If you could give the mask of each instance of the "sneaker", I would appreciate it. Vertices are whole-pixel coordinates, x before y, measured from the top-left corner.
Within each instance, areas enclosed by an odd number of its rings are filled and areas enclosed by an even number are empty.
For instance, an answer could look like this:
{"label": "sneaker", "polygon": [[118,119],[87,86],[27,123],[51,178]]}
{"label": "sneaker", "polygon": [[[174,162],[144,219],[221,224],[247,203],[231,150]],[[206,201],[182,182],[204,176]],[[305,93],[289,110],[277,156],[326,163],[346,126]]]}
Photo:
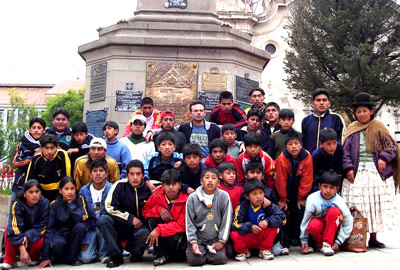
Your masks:
{"label": "sneaker", "polygon": [[124,263],[124,260],[122,256],[112,256],[106,266],[108,268],[112,268],[117,267]]}
{"label": "sneaker", "polygon": [[282,248],[282,249],[279,255],[289,255],[289,249],[286,247]]}
{"label": "sneaker", "polygon": [[130,252],[129,252],[124,249],[122,253],[122,256],[125,257],[129,256],[130,254]]}
{"label": "sneaker", "polygon": [[274,259],[274,255],[270,252],[272,251],[265,250],[264,251],[260,251],[259,253],[259,257],[265,260],[272,260]]}
{"label": "sneaker", "polygon": [[250,252],[248,250],[247,254],[242,253],[238,254],[235,256],[235,260],[240,261],[244,261],[251,256]]}
{"label": "sneaker", "polygon": [[166,263],[168,261],[168,257],[164,256],[162,256],[157,258],[153,261],[153,265],[156,266],[162,265]]}
{"label": "sneaker", "polygon": [[7,269],[16,268],[17,266],[17,264],[13,264],[4,263],[0,264],[0,269]]}
{"label": "sneaker", "polygon": [[149,247],[148,250],[148,254],[153,254],[154,252],[154,247]]}
{"label": "sneaker", "polygon": [[335,252],[334,251],[331,246],[332,245],[327,244],[329,243],[324,242],[320,251],[322,251],[320,252],[326,256],[330,256],[334,255]]}
{"label": "sneaker", "polygon": [[101,257],[100,262],[103,264],[105,264],[109,262],[110,261],[110,257],[108,256],[106,256],[102,258]]}

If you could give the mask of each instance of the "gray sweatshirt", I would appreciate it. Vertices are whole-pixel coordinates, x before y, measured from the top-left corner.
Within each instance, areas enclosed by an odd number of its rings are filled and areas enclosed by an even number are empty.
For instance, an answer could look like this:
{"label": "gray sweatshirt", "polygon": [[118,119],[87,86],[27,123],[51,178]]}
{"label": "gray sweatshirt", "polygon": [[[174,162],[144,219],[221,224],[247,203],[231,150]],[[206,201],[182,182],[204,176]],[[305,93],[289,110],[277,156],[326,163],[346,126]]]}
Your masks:
{"label": "gray sweatshirt", "polygon": [[189,244],[196,243],[211,244],[218,241],[224,243],[226,243],[229,237],[230,228],[232,220],[232,208],[229,195],[227,192],[216,188],[213,199],[211,208],[207,207],[204,201],[203,191],[203,187],[201,186],[196,189],[196,191],[189,195],[186,205],[186,233]]}

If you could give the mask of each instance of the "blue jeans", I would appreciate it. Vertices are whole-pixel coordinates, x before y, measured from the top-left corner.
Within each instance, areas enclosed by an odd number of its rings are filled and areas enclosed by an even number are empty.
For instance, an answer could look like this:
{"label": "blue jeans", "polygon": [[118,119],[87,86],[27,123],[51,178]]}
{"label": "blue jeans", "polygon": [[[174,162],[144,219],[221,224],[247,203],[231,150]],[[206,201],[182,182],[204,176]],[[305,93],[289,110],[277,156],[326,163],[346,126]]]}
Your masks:
{"label": "blue jeans", "polygon": [[86,251],[81,251],[79,258],[80,261],[85,264],[89,264],[90,263],[97,258],[99,259],[103,259],[107,254],[106,255],[107,252],[104,239],[99,229],[97,228],[93,231],[91,231],[87,233],[89,237],[89,242],[88,247]]}

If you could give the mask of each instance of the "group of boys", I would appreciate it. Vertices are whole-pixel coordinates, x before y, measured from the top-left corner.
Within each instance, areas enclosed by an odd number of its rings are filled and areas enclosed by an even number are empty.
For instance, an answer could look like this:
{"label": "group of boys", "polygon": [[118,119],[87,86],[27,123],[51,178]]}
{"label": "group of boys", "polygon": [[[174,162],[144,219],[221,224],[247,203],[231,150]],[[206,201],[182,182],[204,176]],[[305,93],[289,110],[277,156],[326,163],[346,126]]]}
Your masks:
{"label": "group of boys", "polygon": [[[112,121],[106,122],[103,128],[106,140],[91,137],[84,122],[72,126],[72,140],[64,151],[60,149],[62,138],[59,133],[34,139],[41,144],[39,154],[34,156],[28,166],[25,179],[37,179],[41,184],[43,195],[51,201],[57,197],[59,179],[63,176],[73,174],[81,194],[88,203],[90,244],[81,254],[81,261],[85,263],[98,259],[113,268],[122,264],[124,249],[131,253],[131,262],[140,261],[147,246],[152,248],[155,255],[154,265],[161,265],[170,260],[184,260],[186,254],[188,265],[221,264],[227,263],[227,255],[241,261],[250,256],[250,250],[257,249],[260,257],[269,261],[278,255],[288,255],[290,246],[301,245],[301,251],[306,254],[318,247],[324,255],[332,255],[349,235],[352,229],[352,219],[349,210],[337,192],[342,182],[341,145],[337,141],[337,133],[332,129],[322,129],[319,135],[320,147],[311,154],[302,147],[301,134],[293,129],[294,113],[289,109],[281,109],[273,102],[264,105],[264,116],[259,108],[252,108],[245,114],[233,100],[232,93],[221,93],[219,110],[214,110],[210,118],[223,122],[220,127],[204,120],[205,111],[203,103],[196,101],[191,104],[192,121],[174,128],[175,116],[172,111],[147,115],[135,112],[130,119],[129,134],[118,141],[119,125]],[[152,100],[146,97],[141,106],[153,105]],[[154,143],[148,140],[148,133],[154,134]],[[54,120],[59,113],[66,115],[64,111],[55,111]],[[38,120],[30,122],[30,130]],[[205,127],[195,129],[198,123]],[[280,118],[273,119],[277,112]],[[220,136],[214,136],[218,129]],[[75,160],[71,170],[71,160]]]}

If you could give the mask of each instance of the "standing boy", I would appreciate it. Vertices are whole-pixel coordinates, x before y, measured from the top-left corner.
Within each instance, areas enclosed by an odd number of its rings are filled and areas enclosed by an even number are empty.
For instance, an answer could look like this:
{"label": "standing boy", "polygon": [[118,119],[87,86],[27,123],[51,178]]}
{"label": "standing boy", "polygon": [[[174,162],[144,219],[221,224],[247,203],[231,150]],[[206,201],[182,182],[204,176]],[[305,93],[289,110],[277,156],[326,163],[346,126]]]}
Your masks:
{"label": "standing boy", "polygon": [[93,138],[92,134],[88,134],[88,129],[87,124],[82,122],[78,122],[72,126],[72,137],[73,137],[70,143],[69,148],[67,151],[70,157],[71,164],[71,168],[72,172],[74,169],[75,160],[81,156],[88,154],[90,142]]}
{"label": "standing boy", "polygon": [[228,145],[228,151],[227,153],[236,159],[237,159],[240,153],[240,148],[241,144],[237,140],[236,142],[237,135],[235,126],[232,124],[225,124],[221,129],[221,137]]}
{"label": "standing boy", "polygon": [[195,144],[190,143],[185,145],[182,151],[183,157],[183,162],[179,168],[183,184],[187,184],[191,189],[196,190],[201,184],[200,182],[202,173],[206,167],[202,159],[202,152],[199,144]]}
{"label": "standing boy", "polygon": [[186,207],[186,233],[188,242],[187,261],[189,265],[194,266],[204,265],[205,263],[216,264],[226,264],[227,260],[226,252],[224,246],[228,240],[230,227],[232,220],[232,208],[228,193],[217,188],[218,182],[218,170],[214,168],[206,168],[201,179],[201,186],[193,193],[189,196]]}
{"label": "standing boy", "polygon": [[236,167],[233,163],[229,162],[222,162],[218,167],[220,182],[217,187],[222,190],[226,191],[229,195],[232,205],[232,209],[234,210],[238,206],[240,199],[241,196],[243,192],[243,187],[237,184],[236,181]]}
{"label": "standing boy", "polygon": [[233,101],[233,96],[231,92],[227,91],[224,91],[220,93],[219,99],[219,103],[216,108],[211,111],[209,116],[210,122],[213,122],[220,126],[227,124],[234,124],[235,127],[240,127],[246,124],[246,115],[238,103]]}

